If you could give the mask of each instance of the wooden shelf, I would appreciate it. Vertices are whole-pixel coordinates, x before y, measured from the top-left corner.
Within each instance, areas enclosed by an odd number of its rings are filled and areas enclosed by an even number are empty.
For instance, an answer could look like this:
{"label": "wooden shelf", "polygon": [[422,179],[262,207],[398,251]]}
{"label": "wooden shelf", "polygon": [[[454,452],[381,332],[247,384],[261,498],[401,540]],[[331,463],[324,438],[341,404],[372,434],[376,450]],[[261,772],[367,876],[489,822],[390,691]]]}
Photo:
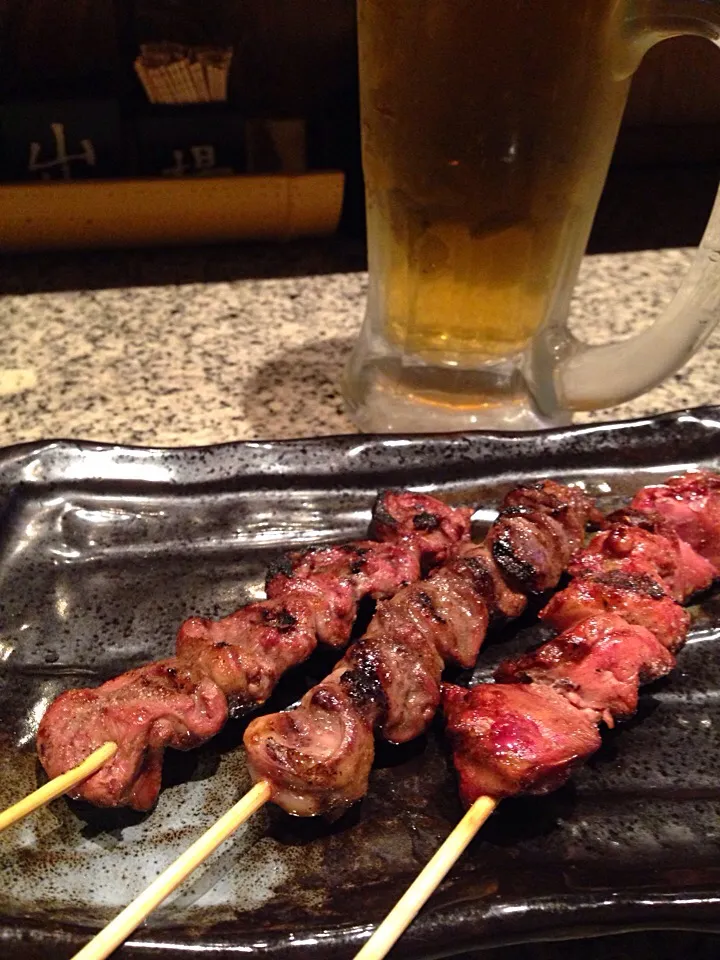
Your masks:
{"label": "wooden shelf", "polygon": [[0,185],[0,252],[48,249],[211,243],[247,239],[290,239],[295,237],[329,235],[336,230],[342,207],[345,174],[338,171],[324,171],[296,175],[197,177],[162,179],[22,183]]}

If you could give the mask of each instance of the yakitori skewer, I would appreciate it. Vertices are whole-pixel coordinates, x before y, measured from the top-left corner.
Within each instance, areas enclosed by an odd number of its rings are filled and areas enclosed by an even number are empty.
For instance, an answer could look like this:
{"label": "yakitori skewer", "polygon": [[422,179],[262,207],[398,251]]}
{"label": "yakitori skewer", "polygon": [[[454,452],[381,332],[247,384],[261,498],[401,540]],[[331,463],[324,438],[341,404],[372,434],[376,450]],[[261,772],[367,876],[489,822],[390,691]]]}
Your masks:
{"label": "yakitori skewer", "polygon": [[[393,742],[404,742],[420,734],[429,724],[439,704],[441,671],[444,661],[471,667],[485,637],[490,616],[510,618],[525,610],[529,592],[555,587],[575,548],[582,542],[587,521],[601,519],[591,500],[579,490],[545,481],[510,491],[497,520],[491,526],[484,545],[466,544],[424,580],[410,585],[379,605],[366,636],[352,644],[337,669],[321,684],[306,694],[298,708],[255,721],[246,732],[245,742],[257,791],[291,812],[306,815],[341,809],[364,795],[373,758],[373,727]],[[114,934],[105,940],[105,930],[99,934],[93,952],[78,954],[86,960],[103,958],[102,943],[114,949],[123,930],[126,936],[172,888],[158,880],[111,924]],[[312,730],[321,730],[323,743],[339,741],[341,747],[334,757],[313,757]],[[173,865],[162,877],[172,876],[174,885],[202,860],[185,854],[179,872]],[[237,827],[253,811],[235,808],[222,820]],[[265,774],[259,757],[272,758],[275,766]],[[274,731],[278,739],[271,741],[267,731]]]}
{"label": "yakitori skewer", "polygon": [[357,954],[354,960],[378,960],[386,955],[414,919],[467,847],[476,834],[496,808],[498,801],[490,797],[481,797],[472,804],[463,817],[403,895]]}
{"label": "yakitori skewer", "polygon": [[97,687],[65,691],[50,705],[39,726],[37,744],[39,758],[51,778],[63,774],[107,740],[120,745],[111,762],[71,790],[72,796],[103,806],[129,806],[143,811],[155,804],[160,788],[164,747],[188,750],[206,741],[220,730],[228,717],[264,703],[283,673],[308,657],[319,641],[340,650],[348,643],[360,601],[365,597],[388,598],[445,558],[449,549],[469,539],[471,508],[453,508],[426,494],[387,490],[376,499],[372,529],[377,539],[319,547],[287,555],[269,571],[267,582],[268,600],[255,602],[218,621],[191,618],[179,628],[175,657],[141,666]]}
{"label": "yakitori skewer", "polygon": [[[149,809],[159,793],[163,746],[169,745],[184,749],[199,745],[224,724],[228,711],[238,713],[264,702],[283,672],[309,655],[318,640],[338,648],[348,642],[358,605],[364,596],[387,597],[443,559],[448,549],[469,538],[471,508],[453,508],[426,494],[385,490],[375,501],[372,527],[377,539],[316,548],[284,557],[268,574],[268,601],[251,604],[218,622],[193,617],[181,626],[177,640],[177,657],[132,670],[98,688],[66,691],[55,700],[43,718],[38,735],[38,756],[52,779],[0,815],[0,831],[63,794],[111,806],[127,804],[138,809]],[[166,743],[152,730],[159,714],[145,708],[154,695],[161,697],[167,718],[186,720],[186,729],[179,734],[171,723],[165,726]],[[145,719],[145,738],[137,736],[139,706]],[[98,723],[94,713],[106,714],[106,706],[112,706],[112,719]],[[220,674],[219,691],[203,673]],[[196,694],[196,711],[187,707],[191,692]],[[60,737],[53,736],[60,724]]]}
{"label": "yakitori skewer", "polygon": [[117,752],[117,744],[113,742],[106,742],[73,768],[54,778],[19,801],[0,813],[0,832],[55,799],[69,792],[102,767]]}
{"label": "yakitori skewer", "polygon": [[182,881],[213,853],[215,849],[237,829],[240,825],[269,800],[271,791],[268,784],[260,783],[252,788],[164,871],[134,900],[76,954],[73,960],[105,960],[147,917],[158,906],[177,888]]}
{"label": "yakitori skewer", "polygon": [[559,787],[600,744],[598,727],[632,715],[636,711],[639,686],[669,673],[686,638],[690,616],[675,603],[708,586],[720,571],[720,477],[692,474],[640,491],[633,502],[634,512],[622,512],[579,553],[569,571],[577,578],[551,601],[540,616],[565,630],[531,653],[503,663],[495,673],[495,683],[484,683],[468,690],[448,684],[444,686],[443,702],[462,798],[470,809],[356,956],[355,960],[382,960],[403,933],[503,797],[521,793],[544,793]]}

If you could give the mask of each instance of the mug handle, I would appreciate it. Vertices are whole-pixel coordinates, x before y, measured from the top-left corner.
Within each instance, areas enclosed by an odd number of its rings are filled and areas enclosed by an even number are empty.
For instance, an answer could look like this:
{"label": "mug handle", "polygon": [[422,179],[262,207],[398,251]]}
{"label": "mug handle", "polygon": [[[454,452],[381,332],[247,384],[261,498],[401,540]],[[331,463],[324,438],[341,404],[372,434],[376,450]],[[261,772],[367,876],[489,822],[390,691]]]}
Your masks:
{"label": "mug handle", "polygon": [[[705,342],[720,319],[720,192],[719,188],[705,232],[692,264],[679,290],[665,311],[650,328],[631,339],[600,346],[586,346],[567,332],[554,344],[547,338],[542,348],[550,354],[555,370],[554,385],[556,402],[565,410],[590,410],[611,406],[631,399],[652,388],[685,363]],[[633,5],[632,17],[629,22],[633,70],[648,49],[666,38],[687,34],[705,37],[720,46],[720,0],[641,0]]]}

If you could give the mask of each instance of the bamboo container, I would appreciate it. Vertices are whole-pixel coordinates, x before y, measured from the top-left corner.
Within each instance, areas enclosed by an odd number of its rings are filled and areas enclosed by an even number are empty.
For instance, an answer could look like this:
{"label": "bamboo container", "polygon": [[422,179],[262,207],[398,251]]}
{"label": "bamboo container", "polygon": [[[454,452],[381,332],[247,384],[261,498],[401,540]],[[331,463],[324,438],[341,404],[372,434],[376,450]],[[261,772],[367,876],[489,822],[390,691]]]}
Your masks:
{"label": "bamboo container", "polygon": [[305,236],[329,235],[336,230],[342,207],[344,174],[338,170],[297,175],[247,176],[129,180],[97,180],[0,185],[0,252],[51,249],[213,243],[249,239],[279,240]]}

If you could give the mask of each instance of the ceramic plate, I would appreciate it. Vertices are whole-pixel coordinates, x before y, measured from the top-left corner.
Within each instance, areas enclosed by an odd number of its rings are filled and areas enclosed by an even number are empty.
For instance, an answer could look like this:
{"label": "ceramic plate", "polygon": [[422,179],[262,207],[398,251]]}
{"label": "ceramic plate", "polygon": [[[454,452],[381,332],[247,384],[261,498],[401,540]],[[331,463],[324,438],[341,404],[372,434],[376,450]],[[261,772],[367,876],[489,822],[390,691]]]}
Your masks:
{"label": "ceramic plate", "polygon": [[[391,484],[436,492],[451,501],[476,504],[479,536],[504,491],[519,481],[546,476],[583,483],[610,510],[640,486],[697,465],[720,468],[720,408],[707,408],[638,421],[536,433],[332,438],[169,450],[127,448],[61,441],[12,447],[0,453],[0,807],[34,788],[41,777],[32,748],[37,723],[50,699],[67,687],[96,684],[125,668],[171,653],[176,627],[191,613],[220,617],[261,594],[265,567],[281,550],[363,535],[376,491]],[[605,736],[602,749],[568,786],[546,798],[505,801],[398,947],[397,956],[428,958],[476,947],[658,927],[707,930],[720,926],[720,596],[697,605],[688,644],[672,677],[644,690],[637,718]],[[426,736],[401,748],[381,747],[367,798],[336,823],[293,819],[270,807],[260,812],[136,933],[120,955],[127,958],[216,958],[232,956],[350,958],[462,814],[440,722]],[[164,791],[150,815],[95,810],[61,799],[0,836],[0,957],[15,960],[69,956],[249,787],[241,746],[243,723],[237,721],[204,748],[188,754],[167,753]],[[539,638],[531,615],[490,637],[475,677],[487,675],[499,659]],[[320,653],[281,684],[268,709],[289,705],[331,665]]]}

